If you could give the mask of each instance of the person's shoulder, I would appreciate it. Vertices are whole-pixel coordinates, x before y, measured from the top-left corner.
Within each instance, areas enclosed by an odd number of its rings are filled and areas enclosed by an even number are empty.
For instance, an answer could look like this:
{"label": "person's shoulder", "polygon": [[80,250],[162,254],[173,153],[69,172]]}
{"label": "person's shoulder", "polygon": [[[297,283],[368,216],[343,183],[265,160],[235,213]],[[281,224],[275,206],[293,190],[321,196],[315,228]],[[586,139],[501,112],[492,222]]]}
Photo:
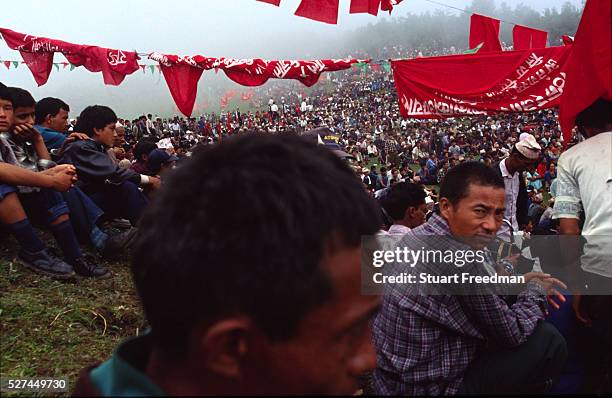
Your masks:
{"label": "person's shoulder", "polygon": [[67,145],[64,152],[65,154],[71,153],[76,154],[74,153],[82,152],[99,151],[99,147],[95,140],[90,139],[85,140],[77,140]]}
{"label": "person's shoulder", "polygon": [[565,151],[560,155],[559,160],[563,159],[566,161],[575,157],[581,156],[586,152],[590,152],[597,148],[601,148],[603,144],[612,139],[612,131],[600,133],[593,137],[587,139],[577,144]]}

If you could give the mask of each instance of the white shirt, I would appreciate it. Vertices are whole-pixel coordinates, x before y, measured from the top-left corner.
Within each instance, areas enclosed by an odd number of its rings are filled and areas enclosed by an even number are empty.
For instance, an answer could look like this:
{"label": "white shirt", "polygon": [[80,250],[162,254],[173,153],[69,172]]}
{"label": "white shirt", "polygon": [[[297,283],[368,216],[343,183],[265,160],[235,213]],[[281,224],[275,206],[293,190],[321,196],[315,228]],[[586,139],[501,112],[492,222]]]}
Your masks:
{"label": "white shirt", "polygon": [[612,224],[612,132],[603,132],[576,145],[563,153],[559,159],[557,169],[557,192],[553,212],[553,219],[564,218],[571,218],[578,219],[582,209],[585,213],[585,219],[582,234],[587,240],[581,260],[582,270],[607,277],[612,277]]}
{"label": "white shirt", "polygon": [[411,230],[410,228],[400,224],[393,224],[389,229],[387,232],[390,235],[402,235],[407,233]]}
{"label": "white shirt", "polygon": [[[511,175],[506,166],[507,158],[502,160],[499,164],[505,187],[505,210],[504,217],[510,221],[512,225],[513,233],[518,233],[519,229],[518,221],[516,215],[516,206],[519,190],[519,173],[517,172]],[[505,240],[510,241],[510,229],[504,222],[496,234]]]}

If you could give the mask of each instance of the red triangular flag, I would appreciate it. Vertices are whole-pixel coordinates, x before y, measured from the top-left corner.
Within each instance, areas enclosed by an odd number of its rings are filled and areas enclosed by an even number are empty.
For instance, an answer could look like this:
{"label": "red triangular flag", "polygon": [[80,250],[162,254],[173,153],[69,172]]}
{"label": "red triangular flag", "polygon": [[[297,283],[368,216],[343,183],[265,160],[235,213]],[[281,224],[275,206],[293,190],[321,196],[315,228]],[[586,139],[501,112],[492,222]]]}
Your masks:
{"label": "red triangular flag", "polygon": [[161,69],[172,96],[179,110],[187,117],[191,117],[197,94],[197,84],[203,72],[203,69],[184,64],[177,64],[170,66],[161,66]]}
{"label": "red triangular flag", "polygon": [[500,20],[476,14],[471,15],[470,23],[469,48],[474,48],[481,43],[484,43],[479,52],[502,51],[501,43],[499,39]]}
{"label": "red triangular flag", "polygon": [[10,61],[3,61],[3,62],[7,69],[10,69],[11,63]]}
{"label": "red triangular flag", "polygon": [[339,0],[302,0],[298,8],[295,13],[295,15],[331,24],[337,24],[339,4]]}
{"label": "red triangular flag", "polygon": [[256,0],[258,1],[270,4],[277,6],[281,5],[280,4],[281,0]]}
{"label": "red triangular flag", "polygon": [[599,98],[612,100],[612,54],[610,50],[612,46],[612,2],[608,0],[597,1],[589,0],[585,6],[575,38],[571,55],[566,68],[567,75],[561,99],[559,119],[563,133],[565,145],[569,142],[576,116]]}
{"label": "red triangular flag", "polygon": [[542,48],[546,47],[548,32],[524,26],[520,25],[515,25],[513,29],[513,50],[524,50],[536,48]]}

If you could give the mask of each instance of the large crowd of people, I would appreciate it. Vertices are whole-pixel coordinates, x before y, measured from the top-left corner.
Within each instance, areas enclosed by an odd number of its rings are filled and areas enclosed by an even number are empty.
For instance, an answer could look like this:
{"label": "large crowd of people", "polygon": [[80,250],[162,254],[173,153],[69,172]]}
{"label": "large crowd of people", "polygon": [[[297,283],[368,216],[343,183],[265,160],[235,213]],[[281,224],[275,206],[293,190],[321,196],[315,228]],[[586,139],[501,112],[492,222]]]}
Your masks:
{"label": "large crowd of people", "polygon": [[[256,95],[259,109],[225,111],[188,118],[144,115],[132,120],[103,105],[90,105],[72,120],[69,105],[59,98],[35,99],[24,89],[0,85],[0,221],[19,245],[17,260],[32,270],[58,279],[111,276],[100,259],[132,255],[132,273],[152,332],[122,345],[110,360],[83,375],[76,389],[79,394],[122,395],[127,382],[137,395],[178,394],[351,393],[357,379],[368,392],[380,394],[447,394],[548,392],[561,373],[569,351],[562,334],[546,320],[550,309],[558,309],[566,302],[565,283],[549,273],[532,252],[511,252],[516,238],[576,231],[568,219],[585,221],[585,211],[572,201],[583,187],[558,184],[557,169],[563,165],[564,179],[578,185],[581,177],[568,178],[568,164],[559,164],[568,148],[583,148],[579,135],[564,143],[555,110],[423,121],[401,118],[392,75],[386,68],[370,68],[368,72],[353,69],[330,75],[308,93],[286,82],[274,83]],[[485,272],[526,275],[526,283],[517,295],[406,295],[406,291],[393,291],[382,298],[359,294],[360,238],[367,234],[403,242],[426,242],[422,236],[452,237],[447,248],[484,248],[495,240]],[[609,133],[609,104],[580,120],[586,137]],[[50,230],[62,255],[42,242],[33,224]],[[598,302],[587,309],[595,322],[604,305]],[[96,248],[100,257],[85,255],[82,244]],[[586,212],[586,227],[603,214]],[[611,339],[599,333],[595,335],[608,350]],[[404,49],[387,49],[402,56]]]}

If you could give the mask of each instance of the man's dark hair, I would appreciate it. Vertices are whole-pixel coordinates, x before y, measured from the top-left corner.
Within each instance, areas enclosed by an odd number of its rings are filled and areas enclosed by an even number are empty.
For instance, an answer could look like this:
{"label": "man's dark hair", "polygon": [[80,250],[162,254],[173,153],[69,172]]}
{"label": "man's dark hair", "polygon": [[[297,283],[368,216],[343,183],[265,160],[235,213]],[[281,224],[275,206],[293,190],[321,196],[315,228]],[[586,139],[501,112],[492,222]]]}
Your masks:
{"label": "man's dark hair", "polygon": [[143,160],[141,156],[147,155],[152,151],[157,148],[157,147],[156,143],[148,140],[140,140],[135,146],[133,152],[134,158],[137,160]]}
{"label": "man's dark hair", "polygon": [[406,211],[410,207],[417,207],[420,205],[425,203],[426,194],[423,188],[413,183],[407,182],[400,182],[391,187],[381,203],[388,215],[395,221],[403,219]]}
{"label": "man's dark hair", "polygon": [[460,200],[467,196],[470,185],[490,186],[505,189],[503,178],[491,167],[487,166],[480,162],[474,161],[467,161],[451,168],[444,177],[440,186],[440,198],[446,197],[453,205],[458,204]]}
{"label": "man's dark hair", "polygon": [[94,105],[87,107],[82,111],[74,128],[74,131],[84,133],[91,137],[94,137],[94,129],[102,129],[111,123],[117,123],[117,117],[114,111],[109,107],[101,105]]}
{"label": "man's dark hair", "polygon": [[0,82],[0,90],[2,88],[6,88],[7,86]]}
{"label": "man's dark hair", "polygon": [[5,86],[0,86],[0,99],[1,99],[12,102],[13,104],[13,97],[11,91]]}
{"label": "man's dark hair", "polygon": [[140,237],[135,247],[132,265],[133,278],[156,342],[166,352],[180,355],[185,349],[187,338],[195,326],[234,314],[246,315],[273,340],[289,339],[306,313],[330,299],[334,293],[329,278],[321,268],[322,259],[342,246],[359,247],[361,235],[374,234],[379,228],[380,222],[377,205],[348,166],[330,151],[300,137],[246,134],[226,139],[220,144],[201,146],[186,163],[172,172],[143,216]]}
{"label": "man's dark hair", "polygon": [[36,105],[36,102],[32,96],[28,91],[21,88],[15,87],[8,87],[8,89],[13,98],[13,108],[28,107],[32,107]]}
{"label": "man's dark hair", "polygon": [[600,98],[576,116],[576,125],[582,127],[586,127],[600,129],[605,129],[607,124],[612,124],[612,101],[605,100]]}
{"label": "man's dark hair", "polygon": [[69,107],[65,102],[60,99],[51,97],[47,97],[42,99],[36,103],[35,112],[35,124],[42,124],[47,116],[47,115],[56,116],[59,112],[62,109],[69,113],[70,109]]}

